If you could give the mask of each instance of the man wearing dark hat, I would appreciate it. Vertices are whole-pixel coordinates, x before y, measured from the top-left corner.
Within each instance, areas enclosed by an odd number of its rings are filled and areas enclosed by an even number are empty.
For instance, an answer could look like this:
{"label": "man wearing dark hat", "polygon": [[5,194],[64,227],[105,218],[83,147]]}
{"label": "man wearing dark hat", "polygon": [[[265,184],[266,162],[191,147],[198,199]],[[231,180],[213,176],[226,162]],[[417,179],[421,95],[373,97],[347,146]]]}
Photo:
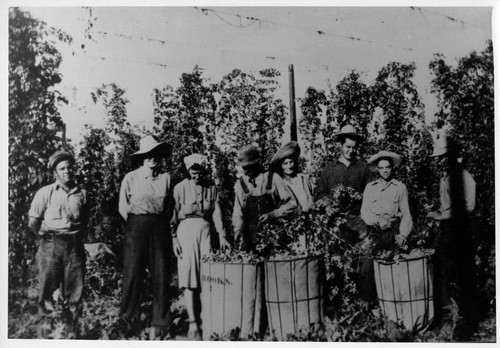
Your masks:
{"label": "man wearing dark hat", "polygon": [[153,298],[152,305],[152,329],[149,334],[154,338],[166,339],[170,338],[170,296],[168,288],[170,276],[169,257],[172,252],[172,238],[170,234],[171,194],[171,182],[170,175],[161,169],[161,160],[170,154],[171,148],[169,144],[157,142],[152,136],[146,136],[140,140],[140,150],[130,155],[143,165],[139,168],[126,174],[121,185],[119,201],[119,212],[126,221],[124,248],[123,287],[120,312],[131,328],[136,330],[140,328],[140,313],[141,305],[140,301],[146,265],[149,265]]}
{"label": "man wearing dark hat", "polygon": [[257,240],[257,234],[260,224],[272,219],[293,213],[297,204],[292,193],[280,176],[272,172],[265,172],[261,164],[261,158],[260,153],[255,146],[249,145],[241,148],[238,154],[237,163],[243,170],[243,174],[235,184],[235,201],[232,219],[235,239],[240,241],[241,247],[248,251],[253,250]]}
{"label": "man wearing dark hat", "polygon": [[[316,196],[316,200],[326,197],[332,197],[335,191],[339,186],[350,187],[362,194],[366,186],[372,180],[372,175],[367,164],[361,161],[356,158],[358,145],[365,140],[361,135],[358,135],[354,126],[348,124],[341,128],[341,131],[335,137],[340,146],[340,157],[335,161],[325,166],[321,175],[319,182]],[[356,243],[359,236],[365,233],[366,227],[359,214],[359,208],[355,208],[347,222],[348,231],[342,231],[342,238],[351,243]]]}
{"label": "man wearing dark hat", "polygon": [[369,238],[372,246],[363,262],[361,274],[361,294],[364,300],[371,301],[376,300],[376,292],[373,271],[373,263],[371,257],[376,256],[377,252],[383,249],[393,249],[397,246],[405,245],[406,240],[412,229],[412,219],[409,208],[407,188],[404,184],[394,178],[393,171],[401,166],[402,158],[398,154],[388,151],[380,151],[368,160],[368,165],[374,167],[379,175],[379,179],[369,183],[364,190],[361,211],[361,217],[369,227]]}
{"label": "man wearing dark hat", "polygon": [[451,282],[456,281],[458,293],[457,301],[460,315],[464,320],[461,324],[461,334],[463,338],[468,338],[477,323],[478,310],[476,303],[476,291],[474,251],[472,240],[469,229],[470,215],[475,207],[476,183],[471,175],[458,161],[458,147],[452,139],[443,134],[435,142],[434,152],[430,155],[437,158],[441,167],[443,175],[440,182],[440,209],[428,213],[427,217],[440,221],[440,232],[435,241],[435,301],[437,309],[436,316],[442,319],[447,309],[451,304]]}
{"label": "man wearing dark hat", "polygon": [[[84,280],[85,254],[83,242],[88,214],[88,204],[85,190],[76,185],[74,178],[75,172],[75,158],[71,153],[64,151],[57,151],[49,158],[48,169],[52,171],[56,179],[54,183],[41,188],[35,195],[30,208],[28,225],[30,229],[40,241],[38,249],[37,258],[39,273],[39,305],[42,312],[46,309],[46,303],[53,301],[53,292],[60,287],[62,298],[72,304],[77,304],[81,301]],[[71,320],[76,318],[68,317],[67,319]],[[67,315],[71,316],[69,310]]]}

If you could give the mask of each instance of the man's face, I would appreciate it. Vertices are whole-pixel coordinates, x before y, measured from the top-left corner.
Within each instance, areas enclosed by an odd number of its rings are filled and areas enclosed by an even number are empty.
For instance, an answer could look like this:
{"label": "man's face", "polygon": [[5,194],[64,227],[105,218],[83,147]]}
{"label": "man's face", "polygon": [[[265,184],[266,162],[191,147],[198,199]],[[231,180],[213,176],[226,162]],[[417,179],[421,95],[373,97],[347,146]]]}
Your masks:
{"label": "man's face", "polygon": [[381,178],[387,181],[391,180],[392,174],[392,164],[387,160],[380,160],[378,163],[376,168]]}
{"label": "man's face", "polygon": [[343,144],[341,144],[341,155],[346,159],[349,161],[353,160],[355,158],[358,145],[356,141],[352,140],[353,139],[346,138]]}
{"label": "man's face", "polygon": [[57,164],[54,170],[54,173],[57,180],[62,184],[67,185],[73,183],[74,177],[74,165],[72,161],[67,160],[63,160]]}
{"label": "man's face", "polygon": [[258,176],[259,172],[259,165],[252,164],[254,165],[243,166],[242,168],[244,175],[248,176],[250,178],[254,178]]}

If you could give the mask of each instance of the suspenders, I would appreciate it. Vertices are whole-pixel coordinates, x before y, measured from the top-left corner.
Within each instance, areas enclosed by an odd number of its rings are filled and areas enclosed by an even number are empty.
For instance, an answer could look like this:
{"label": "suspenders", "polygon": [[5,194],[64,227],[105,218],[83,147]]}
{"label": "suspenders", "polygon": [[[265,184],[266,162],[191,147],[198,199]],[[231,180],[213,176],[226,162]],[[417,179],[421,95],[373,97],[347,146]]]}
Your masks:
{"label": "suspenders", "polygon": [[[273,172],[269,171],[267,176],[266,185],[266,193],[268,193],[270,192],[272,188],[272,184]],[[247,186],[244,181],[243,176],[239,178],[239,180],[245,194],[249,194],[249,190]]]}

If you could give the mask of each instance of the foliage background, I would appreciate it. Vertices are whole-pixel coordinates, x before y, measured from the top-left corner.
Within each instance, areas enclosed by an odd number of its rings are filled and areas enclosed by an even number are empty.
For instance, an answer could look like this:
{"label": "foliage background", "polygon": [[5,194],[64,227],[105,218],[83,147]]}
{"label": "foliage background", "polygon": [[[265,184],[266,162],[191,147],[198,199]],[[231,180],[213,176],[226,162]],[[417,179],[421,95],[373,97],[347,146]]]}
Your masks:
{"label": "foliage background", "polygon": [[[139,165],[129,161],[129,155],[137,150],[139,137],[149,134],[174,145],[173,155],[163,164],[178,183],[186,174],[181,159],[192,152],[202,152],[210,158],[212,176],[220,190],[226,226],[229,232],[233,198],[233,186],[238,173],[234,165],[237,151],[241,146],[252,143],[260,147],[265,166],[284,140],[283,128],[288,109],[276,95],[278,70],[268,69],[253,74],[233,68],[219,82],[206,79],[200,66],[180,76],[180,86],[176,89],[169,85],[152,91],[155,121],[153,131],[131,125],[127,120],[127,92],[112,82],[96,87],[92,95],[93,102],[101,106],[106,126],[102,129],[87,126],[79,145],[64,137],[64,126],[57,108],[68,100],[56,89],[63,76],[57,71],[62,57],[53,44],[55,39],[70,44],[72,38],[16,8],[9,11],[9,337],[30,337],[29,322],[18,322],[23,306],[33,305],[36,284],[34,264],[36,245],[27,228],[27,213],[34,193],[53,179],[46,169],[46,161],[52,152],[61,148],[76,151],[79,171],[78,180],[89,192],[93,204],[87,240],[108,242],[120,259],[124,224],[117,211],[118,193],[123,175]],[[483,52],[472,52],[453,65],[437,54],[428,67],[433,75],[432,91],[438,98],[440,110],[433,125],[426,126],[422,102],[412,78],[417,67],[412,63],[389,62],[381,68],[374,82],[367,85],[354,70],[326,92],[310,86],[298,104],[302,115],[298,122],[303,154],[303,170],[315,178],[325,164],[339,155],[332,136],[346,123],[354,124],[367,139],[358,154],[364,159],[381,149],[392,150],[402,155],[405,163],[396,176],[409,187],[410,206],[414,220],[411,244],[429,245],[436,232],[437,224],[425,219],[425,212],[437,204],[439,173],[428,155],[432,149],[432,136],[439,130],[448,130],[462,146],[462,162],[477,181],[477,208],[474,214],[474,244],[481,290],[488,309],[494,310],[495,290],[494,209],[494,126],[493,48],[490,40]],[[89,265],[89,289],[95,296],[86,304],[96,311],[96,303],[108,297],[115,305],[119,296],[121,267],[118,263],[99,267]],[[86,330],[98,336],[104,327]],[[106,286],[113,287],[112,293],[102,293]],[[351,341],[358,336],[347,335]],[[109,338],[124,338],[118,334]],[[115,314],[105,313],[110,319]]]}

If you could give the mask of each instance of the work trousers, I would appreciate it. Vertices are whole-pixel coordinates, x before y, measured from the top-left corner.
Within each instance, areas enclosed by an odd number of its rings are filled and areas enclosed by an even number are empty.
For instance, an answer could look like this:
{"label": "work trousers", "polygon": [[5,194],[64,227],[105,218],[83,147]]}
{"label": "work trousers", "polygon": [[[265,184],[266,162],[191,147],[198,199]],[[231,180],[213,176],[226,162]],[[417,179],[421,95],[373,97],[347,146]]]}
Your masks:
{"label": "work trousers", "polygon": [[60,288],[62,298],[72,304],[79,303],[82,297],[85,267],[85,252],[83,244],[80,240],[69,240],[57,239],[49,241],[42,239],[39,245],[37,255],[37,262],[39,273],[38,279],[39,283],[39,304],[44,310],[46,301],[53,302],[53,295],[54,291]]}
{"label": "work trousers", "polygon": [[435,250],[434,261],[435,275],[434,277],[435,301],[439,316],[442,308],[451,304],[451,283],[455,281],[457,288],[456,301],[459,308],[460,315],[468,321],[475,322],[478,316],[475,266],[474,253],[474,249],[468,229],[469,222],[465,219],[452,219],[441,221],[441,229],[434,245]]}
{"label": "work trousers", "polygon": [[171,239],[168,221],[164,216],[156,215],[128,215],[128,216],[125,235],[123,273],[123,290],[121,304],[121,314],[131,324],[138,325],[140,317],[140,302],[146,266],[149,265],[151,276],[151,282],[153,299],[152,306],[152,327],[170,330],[170,297],[169,290],[170,270],[169,257],[172,251]]}

